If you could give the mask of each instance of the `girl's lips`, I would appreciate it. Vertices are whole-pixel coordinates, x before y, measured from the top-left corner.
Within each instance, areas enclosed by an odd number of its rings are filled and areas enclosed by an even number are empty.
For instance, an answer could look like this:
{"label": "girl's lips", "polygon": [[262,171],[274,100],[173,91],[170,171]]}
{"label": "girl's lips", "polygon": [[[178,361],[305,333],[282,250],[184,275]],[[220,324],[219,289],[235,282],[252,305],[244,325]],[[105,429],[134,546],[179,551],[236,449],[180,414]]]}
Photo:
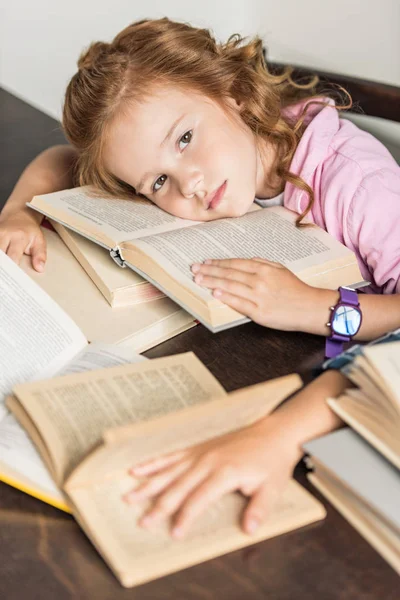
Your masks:
{"label": "girl's lips", "polygon": [[215,192],[212,197],[210,202],[207,208],[207,210],[216,208],[221,201],[224,195],[227,185],[227,181],[225,181]]}

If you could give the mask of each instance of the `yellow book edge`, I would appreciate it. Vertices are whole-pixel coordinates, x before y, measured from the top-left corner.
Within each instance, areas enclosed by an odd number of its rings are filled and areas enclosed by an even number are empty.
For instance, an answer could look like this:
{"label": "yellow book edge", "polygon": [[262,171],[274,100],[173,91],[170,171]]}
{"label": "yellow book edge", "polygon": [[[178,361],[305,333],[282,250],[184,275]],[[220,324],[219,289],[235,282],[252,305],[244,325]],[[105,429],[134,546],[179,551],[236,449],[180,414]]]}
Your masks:
{"label": "yellow book edge", "polygon": [[16,479],[0,472],[0,481],[44,502],[54,507],[67,513],[72,514],[70,507],[64,502],[56,499],[26,484],[22,483]]}

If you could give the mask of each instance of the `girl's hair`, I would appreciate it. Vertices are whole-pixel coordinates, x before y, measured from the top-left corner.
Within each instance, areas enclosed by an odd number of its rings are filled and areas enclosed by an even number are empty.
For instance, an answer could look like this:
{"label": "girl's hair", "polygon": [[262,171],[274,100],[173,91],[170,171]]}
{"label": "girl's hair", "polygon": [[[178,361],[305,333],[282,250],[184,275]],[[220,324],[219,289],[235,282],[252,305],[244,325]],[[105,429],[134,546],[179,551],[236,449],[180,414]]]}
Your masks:
{"label": "girl's hair", "polygon": [[[93,42],[78,60],[78,70],[67,87],[63,112],[63,126],[68,139],[78,152],[76,174],[79,185],[92,184],[108,195],[129,198],[136,193],[133,188],[107,171],[102,161],[102,153],[109,125],[131,101],[140,101],[152,92],[154,85],[170,84],[198,92],[224,105],[227,99],[234,98],[240,105],[241,118],[258,139],[266,139],[275,146],[277,159],[274,167],[276,175],[309,193],[308,208],[298,217],[298,224],[315,202],[312,188],[289,169],[292,158],[304,130],[308,101],[295,122],[285,118],[282,109],[306,97],[313,102],[324,103],[316,89],[317,77],[302,85],[291,80],[292,69],[288,68],[281,73],[270,73],[264,59],[262,41],[257,37],[247,43],[238,35],[234,35],[224,44],[217,43],[209,31],[164,18],[157,20],[144,20],[132,24],[119,33],[111,43]],[[352,99],[347,105],[338,108],[350,108]]]}

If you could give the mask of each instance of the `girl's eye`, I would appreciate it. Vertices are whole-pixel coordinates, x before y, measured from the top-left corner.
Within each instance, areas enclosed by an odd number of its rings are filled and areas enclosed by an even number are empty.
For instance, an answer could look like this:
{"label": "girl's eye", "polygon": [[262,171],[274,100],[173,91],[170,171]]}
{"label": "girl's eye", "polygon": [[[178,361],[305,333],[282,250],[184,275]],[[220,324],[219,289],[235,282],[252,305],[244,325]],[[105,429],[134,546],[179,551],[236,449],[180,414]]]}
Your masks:
{"label": "girl's eye", "polygon": [[180,150],[184,150],[189,143],[191,142],[193,134],[193,130],[189,130],[180,138],[179,143],[179,148]]}
{"label": "girl's eye", "polygon": [[[193,136],[193,130],[188,130],[179,140],[179,148],[182,152],[191,141]],[[153,193],[159,191],[164,184],[167,179],[167,175],[161,175],[155,182],[153,185],[152,189]]]}
{"label": "girl's eye", "polygon": [[153,192],[157,192],[163,185],[167,179],[167,176],[165,175],[161,175],[155,182],[153,185]]}

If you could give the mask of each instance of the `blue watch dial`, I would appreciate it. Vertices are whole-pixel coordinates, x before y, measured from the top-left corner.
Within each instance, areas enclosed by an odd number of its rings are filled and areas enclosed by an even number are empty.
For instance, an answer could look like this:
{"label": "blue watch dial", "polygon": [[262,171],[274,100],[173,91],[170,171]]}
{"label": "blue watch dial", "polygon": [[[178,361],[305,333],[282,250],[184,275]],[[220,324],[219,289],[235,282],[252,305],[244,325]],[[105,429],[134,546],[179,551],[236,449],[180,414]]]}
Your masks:
{"label": "blue watch dial", "polygon": [[338,305],[334,311],[331,320],[331,327],[334,332],[340,335],[349,336],[355,335],[359,330],[361,323],[361,313],[358,308],[348,305]]}

